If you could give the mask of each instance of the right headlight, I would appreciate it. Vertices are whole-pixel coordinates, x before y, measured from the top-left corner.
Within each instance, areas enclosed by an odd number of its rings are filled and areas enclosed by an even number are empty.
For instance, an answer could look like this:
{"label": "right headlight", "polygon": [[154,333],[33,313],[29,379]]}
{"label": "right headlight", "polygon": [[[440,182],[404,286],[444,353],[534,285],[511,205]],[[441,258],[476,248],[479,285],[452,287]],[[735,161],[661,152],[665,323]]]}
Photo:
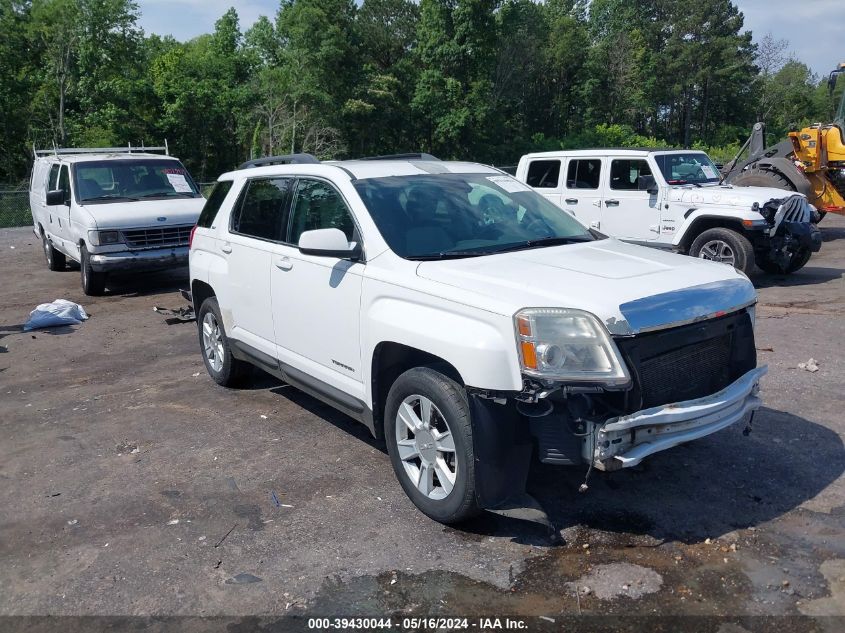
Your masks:
{"label": "right headlight", "polygon": [[514,318],[522,373],[534,377],[559,381],[601,383],[622,387],[630,382],[630,376],[615,344],[604,327],[593,314],[580,310],[559,308],[526,308],[517,313]]}

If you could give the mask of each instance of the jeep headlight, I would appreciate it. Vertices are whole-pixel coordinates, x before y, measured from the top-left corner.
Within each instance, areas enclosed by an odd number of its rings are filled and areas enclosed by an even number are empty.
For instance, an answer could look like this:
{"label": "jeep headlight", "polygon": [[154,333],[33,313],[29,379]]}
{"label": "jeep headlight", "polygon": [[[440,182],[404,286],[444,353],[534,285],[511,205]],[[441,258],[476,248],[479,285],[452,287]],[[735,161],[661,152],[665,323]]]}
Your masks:
{"label": "jeep headlight", "polygon": [[530,376],[546,379],[576,382],[595,382],[619,386],[630,383],[630,376],[615,344],[604,327],[593,314],[579,310],[556,308],[527,308],[517,313],[514,317],[522,372]]}
{"label": "jeep headlight", "polygon": [[94,230],[88,232],[90,241],[93,245],[106,245],[120,243],[121,241],[120,232],[115,230],[98,231]]}

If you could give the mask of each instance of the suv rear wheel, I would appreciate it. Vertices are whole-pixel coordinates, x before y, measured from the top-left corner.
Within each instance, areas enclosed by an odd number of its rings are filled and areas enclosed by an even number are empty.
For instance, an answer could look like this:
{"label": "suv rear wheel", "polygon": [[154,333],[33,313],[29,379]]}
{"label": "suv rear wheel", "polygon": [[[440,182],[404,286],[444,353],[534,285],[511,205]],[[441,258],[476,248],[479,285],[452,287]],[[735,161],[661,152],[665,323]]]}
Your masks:
{"label": "suv rear wheel", "polygon": [[480,513],[475,496],[474,456],[469,405],[464,389],[452,379],[429,367],[421,367],[409,370],[401,375],[390,388],[385,409],[385,437],[392,466],[405,493],[420,510],[434,520],[444,523],[457,523]]}
{"label": "suv rear wheel", "polygon": [[736,269],[746,274],[750,273],[754,267],[754,250],[752,244],[744,235],[727,228],[714,228],[702,232],[693,242],[689,252],[691,256],[732,265]]}
{"label": "suv rear wheel", "polygon": [[41,232],[42,242],[49,271],[60,271],[66,269],[66,259],[65,255],[53,247],[52,244],[43,231]]}
{"label": "suv rear wheel", "polygon": [[215,297],[210,297],[202,303],[197,319],[198,325],[199,342],[204,363],[209,374],[219,385],[229,387],[234,386],[243,379],[249,369],[249,364],[235,358],[232,354],[230,344],[225,332],[219,306]]}

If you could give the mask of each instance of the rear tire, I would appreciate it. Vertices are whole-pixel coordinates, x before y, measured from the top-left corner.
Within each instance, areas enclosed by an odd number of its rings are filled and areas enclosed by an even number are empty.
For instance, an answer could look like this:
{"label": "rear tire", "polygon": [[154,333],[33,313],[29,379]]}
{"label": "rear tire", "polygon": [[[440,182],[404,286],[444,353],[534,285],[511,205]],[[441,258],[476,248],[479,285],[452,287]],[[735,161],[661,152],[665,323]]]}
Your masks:
{"label": "rear tire", "polygon": [[90,256],[84,244],[80,246],[80,259],[81,281],[82,288],[84,293],[89,296],[100,296],[104,294],[105,289],[106,273],[93,270],[90,263]]}
{"label": "rear tire", "polygon": [[42,243],[47,263],[48,269],[52,271],[61,271],[66,269],[66,259],[65,255],[53,247],[52,244],[43,231],[41,232]]}
{"label": "rear tire", "polygon": [[705,231],[695,238],[690,248],[689,255],[696,257],[728,264],[747,275],[753,270],[755,261],[752,243],[743,235],[728,228],[713,228]]}
{"label": "rear tire", "polygon": [[761,169],[744,171],[729,183],[736,186],[747,186],[770,187],[781,189],[788,191],[796,191],[796,189],[789,180],[777,172]]}
{"label": "rear tire", "polygon": [[234,357],[231,350],[231,346],[225,331],[218,303],[215,297],[210,297],[202,303],[197,318],[199,342],[204,363],[209,374],[216,383],[225,387],[233,387],[240,383],[249,372],[250,368],[249,364]]}
{"label": "rear tire", "polygon": [[475,465],[470,411],[465,390],[456,381],[429,367],[419,367],[407,371],[398,377],[389,390],[386,403],[384,421],[385,438],[392,466],[402,488],[417,508],[435,521],[447,524],[459,523],[480,513],[475,494]]}

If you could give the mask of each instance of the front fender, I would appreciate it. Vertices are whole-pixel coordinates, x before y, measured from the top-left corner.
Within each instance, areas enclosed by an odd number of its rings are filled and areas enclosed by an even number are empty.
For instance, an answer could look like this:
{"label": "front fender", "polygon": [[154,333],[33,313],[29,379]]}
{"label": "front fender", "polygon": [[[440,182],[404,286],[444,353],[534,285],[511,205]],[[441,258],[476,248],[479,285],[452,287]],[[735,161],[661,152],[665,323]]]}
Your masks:
{"label": "front fender", "polygon": [[743,220],[760,222],[763,218],[760,214],[750,210],[738,210],[734,208],[720,209],[711,207],[703,209],[697,209],[691,204],[689,209],[679,218],[681,222],[673,238],[672,246],[679,246],[683,243],[691,242],[691,231],[696,232],[695,224],[702,221],[712,224],[719,224],[729,228],[733,225],[740,231],[743,227]]}
{"label": "front fender", "polygon": [[511,319],[439,299],[437,307],[420,300],[384,296],[374,300],[364,320],[368,325],[367,356],[371,358],[377,345],[386,341],[397,343],[434,355],[450,363],[459,373],[465,385],[496,391],[518,391],[523,389]]}

